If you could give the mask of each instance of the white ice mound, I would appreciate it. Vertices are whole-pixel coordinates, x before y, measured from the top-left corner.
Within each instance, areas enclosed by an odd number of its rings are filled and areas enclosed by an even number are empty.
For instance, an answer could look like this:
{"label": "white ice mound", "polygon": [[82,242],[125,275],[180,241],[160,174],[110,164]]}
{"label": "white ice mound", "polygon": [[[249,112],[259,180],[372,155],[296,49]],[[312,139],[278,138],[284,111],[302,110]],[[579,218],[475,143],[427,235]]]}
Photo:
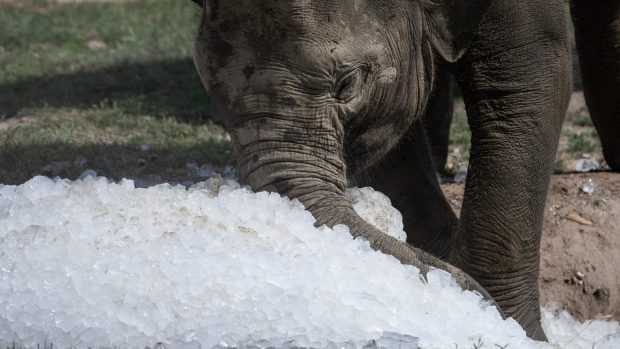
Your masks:
{"label": "white ice mound", "polygon": [[384,194],[369,187],[363,188],[351,188],[347,189],[346,194],[347,200],[352,204],[355,211],[358,214],[371,224],[380,230],[402,241],[406,241],[406,234],[403,229],[404,227],[401,213],[392,206],[389,198]]}
{"label": "white ice mound", "polygon": [[616,321],[605,321],[605,319],[589,320],[582,323],[577,321],[565,310],[559,310],[556,304],[551,303],[547,307],[543,308],[542,317],[543,328],[550,340],[556,347],[564,349],[579,349],[583,348],[604,349],[616,349],[620,348],[620,324]]}
{"label": "white ice mound", "polygon": [[371,249],[365,241],[353,239],[345,226],[314,228],[314,219],[300,204],[271,193],[253,193],[230,181],[221,186],[221,179],[212,179],[189,188],[160,185],[146,189],[135,189],[132,180],[116,184],[100,177],[73,182],[37,177],[20,186],[0,186],[0,348],[15,344],[31,348],[51,342],[58,348],[115,347],[143,348],[161,343],[171,348],[252,347],[317,347],[454,348],[490,347],[533,348],[544,345],[528,339],[514,320],[503,321],[494,307],[487,306],[477,294],[460,290],[446,273],[437,270],[428,274],[428,283],[421,280],[418,270]]}

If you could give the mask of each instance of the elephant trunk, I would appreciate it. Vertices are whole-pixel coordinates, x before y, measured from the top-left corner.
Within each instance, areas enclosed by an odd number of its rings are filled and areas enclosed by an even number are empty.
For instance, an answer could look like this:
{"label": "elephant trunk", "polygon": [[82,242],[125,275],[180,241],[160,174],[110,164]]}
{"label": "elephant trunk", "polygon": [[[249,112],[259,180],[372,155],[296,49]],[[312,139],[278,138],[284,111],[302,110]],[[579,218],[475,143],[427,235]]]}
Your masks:
{"label": "elephant trunk", "polygon": [[357,216],[345,197],[346,181],[346,169],[342,156],[341,142],[333,135],[315,128],[300,126],[296,129],[282,125],[283,121],[274,121],[262,119],[254,119],[231,131],[239,172],[243,181],[257,191],[273,191],[290,198],[299,200],[317,219],[317,225],[325,224],[329,226],[350,223],[346,217]]}
{"label": "elephant trunk", "polygon": [[492,300],[489,294],[474,280],[459,269],[427,253],[382,232],[361,218],[346,199],[345,195],[346,183],[346,168],[342,154],[342,141],[337,138],[338,132],[306,127],[300,130],[284,129],[274,123],[258,119],[253,119],[231,130],[231,134],[237,158],[239,172],[244,182],[248,184],[256,191],[274,191],[289,198],[299,200],[315,217],[317,225],[333,226],[339,224],[347,225],[353,237],[361,237],[368,241],[373,249],[391,255],[404,264],[416,266],[424,276],[431,266],[451,273],[462,288],[477,291],[488,300]]}

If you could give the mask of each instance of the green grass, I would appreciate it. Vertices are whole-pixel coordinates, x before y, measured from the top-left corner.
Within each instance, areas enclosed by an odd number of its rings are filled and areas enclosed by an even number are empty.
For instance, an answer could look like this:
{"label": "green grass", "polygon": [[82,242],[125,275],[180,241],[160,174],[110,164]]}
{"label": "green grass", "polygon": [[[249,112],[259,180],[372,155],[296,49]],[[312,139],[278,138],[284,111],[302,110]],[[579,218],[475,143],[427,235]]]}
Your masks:
{"label": "green grass", "polygon": [[565,172],[567,168],[565,162],[565,160],[561,159],[556,159],[554,164],[554,168],[553,168],[555,173],[560,173]]}
{"label": "green grass", "polygon": [[[223,165],[231,163],[230,143],[223,129],[209,121],[209,99],[198,78],[191,57],[199,9],[189,1],[165,0],[56,4],[44,1],[26,0],[12,4],[0,4],[0,120],[11,127],[0,127],[0,183],[18,184],[37,174],[75,178],[86,168],[97,170],[99,174],[113,178],[130,177],[146,178],[158,176],[165,180],[195,180],[195,176],[184,168],[185,160]],[[88,48],[89,39],[105,43],[102,49]],[[77,157],[88,159],[82,167],[74,164]],[[140,151],[139,144],[150,144],[149,152]]]}
{"label": "green grass", "polygon": [[[198,9],[190,2],[169,0],[121,2],[117,3],[73,3],[61,5],[27,0],[23,6],[3,6],[0,15],[0,119],[14,116],[26,107],[39,107],[44,106],[86,108],[107,99],[132,114],[144,113],[198,120],[208,111],[209,99],[202,89],[191,59]],[[103,41],[107,47],[97,50],[88,49],[87,42],[93,38]]]}
{"label": "green grass", "polygon": [[591,133],[576,133],[569,132],[567,135],[569,144],[568,153],[577,154],[589,153],[596,149],[596,135]]}
{"label": "green grass", "polygon": [[[2,73],[0,83],[13,83],[24,79],[73,72],[82,69],[100,68],[131,61],[162,61],[191,56],[194,26],[197,16],[197,10],[190,2],[157,0],[118,2],[71,3],[60,5],[44,1],[30,0],[20,0],[20,6],[3,5],[0,14],[0,45],[2,49]],[[92,37],[100,37],[107,46],[104,50],[90,50],[84,43]]]}
{"label": "green grass", "polygon": [[467,162],[469,159],[469,154],[471,139],[471,133],[468,124],[466,115],[459,113],[455,113],[452,121],[449,141],[453,154],[455,149],[458,149],[458,153],[461,153],[460,162]]}
{"label": "green grass", "polygon": [[[89,109],[85,111],[56,109],[38,109],[36,122],[23,125],[0,133],[0,177],[5,184],[18,184],[35,175],[59,176],[65,178],[77,178],[87,167],[111,178],[134,178],[147,179],[157,177],[170,181],[199,180],[198,176],[185,168],[185,164],[189,159],[199,163],[209,163],[221,168],[232,162],[228,136],[221,128],[209,122],[199,125],[188,124],[172,118],[157,118],[150,116],[129,116],[119,109],[105,107]],[[149,148],[146,152],[139,147],[143,144],[148,144]],[[77,159],[82,159],[87,162],[81,165]]]}
{"label": "green grass", "polygon": [[594,127],[592,120],[589,115],[590,114],[578,114],[578,116],[568,119],[575,125],[581,127]]}

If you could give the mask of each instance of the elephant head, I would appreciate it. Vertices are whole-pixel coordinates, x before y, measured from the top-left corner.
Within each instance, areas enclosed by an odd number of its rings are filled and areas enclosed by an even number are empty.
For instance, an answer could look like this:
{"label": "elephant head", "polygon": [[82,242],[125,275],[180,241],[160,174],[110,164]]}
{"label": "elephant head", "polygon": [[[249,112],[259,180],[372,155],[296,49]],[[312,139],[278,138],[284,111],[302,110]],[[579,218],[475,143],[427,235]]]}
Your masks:
{"label": "elephant head", "polygon": [[[268,190],[299,200],[317,218],[317,224],[347,224],[354,236],[364,236],[373,247],[424,270],[431,264],[459,275],[459,271],[408,245],[386,236],[362,220],[347,201],[344,194],[347,181],[385,155],[399,140],[424,110],[433,82],[435,52],[448,61],[454,61],[464,52],[490,0],[449,0],[434,2],[423,0],[339,0],[331,1],[309,0],[195,0],[205,8],[196,39],[194,61],[204,85],[211,97],[213,115],[230,133],[240,175],[255,191]],[[483,290],[463,274],[462,285]]]}

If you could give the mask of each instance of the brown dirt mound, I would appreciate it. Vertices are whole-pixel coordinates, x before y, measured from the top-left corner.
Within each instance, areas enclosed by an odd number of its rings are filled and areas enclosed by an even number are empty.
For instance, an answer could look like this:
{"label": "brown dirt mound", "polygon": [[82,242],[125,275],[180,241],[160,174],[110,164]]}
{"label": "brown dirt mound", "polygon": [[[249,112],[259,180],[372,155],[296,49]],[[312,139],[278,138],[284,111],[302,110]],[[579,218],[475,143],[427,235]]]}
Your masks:
{"label": "brown dirt mound", "polygon": [[[546,204],[541,250],[541,266],[540,281],[541,303],[555,302],[581,321],[594,318],[601,313],[620,321],[620,174],[605,172],[581,174],[565,174],[553,176]],[[443,184],[443,190],[455,210],[460,211],[464,185],[456,184]],[[592,196],[585,193],[580,189],[589,178],[598,185]]]}

